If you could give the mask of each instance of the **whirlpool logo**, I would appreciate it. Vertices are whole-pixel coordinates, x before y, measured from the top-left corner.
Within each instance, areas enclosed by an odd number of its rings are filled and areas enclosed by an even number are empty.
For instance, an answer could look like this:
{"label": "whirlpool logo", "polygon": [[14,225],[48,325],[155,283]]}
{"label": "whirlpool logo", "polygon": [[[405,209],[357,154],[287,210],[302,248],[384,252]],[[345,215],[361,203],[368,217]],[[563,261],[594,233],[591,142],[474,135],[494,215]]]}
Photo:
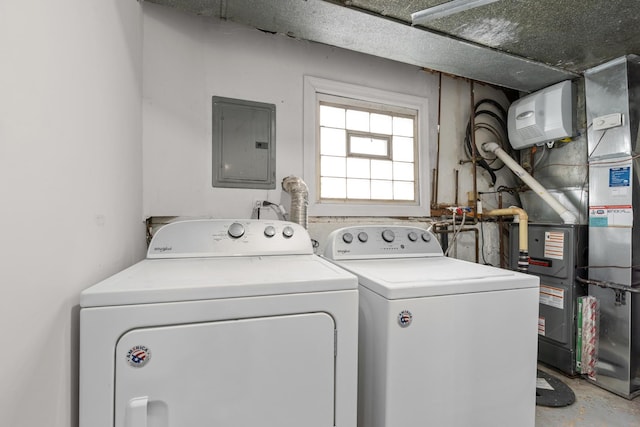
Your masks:
{"label": "whirlpool logo", "polygon": [[153,248],[154,252],[162,252],[160,253],[168,252],[172,251],[172,247],[164,246],[162,247],[157,247]]}

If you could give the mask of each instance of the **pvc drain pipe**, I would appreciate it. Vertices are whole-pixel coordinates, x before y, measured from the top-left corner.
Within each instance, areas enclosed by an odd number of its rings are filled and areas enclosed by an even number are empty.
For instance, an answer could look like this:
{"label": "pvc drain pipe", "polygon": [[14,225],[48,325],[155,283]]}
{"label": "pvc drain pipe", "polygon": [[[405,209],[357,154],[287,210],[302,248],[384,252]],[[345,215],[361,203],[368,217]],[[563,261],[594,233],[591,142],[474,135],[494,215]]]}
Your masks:
{"label": "pvc drain pipe", "polygon": [[560,217],[565,224],[577,224],[577,217],[558,201],[536,180],[528,173],[495,142],[488,142],[481,145],[483,150],[494,154],[526,184],[542,198],[544,202],[548,204]]}

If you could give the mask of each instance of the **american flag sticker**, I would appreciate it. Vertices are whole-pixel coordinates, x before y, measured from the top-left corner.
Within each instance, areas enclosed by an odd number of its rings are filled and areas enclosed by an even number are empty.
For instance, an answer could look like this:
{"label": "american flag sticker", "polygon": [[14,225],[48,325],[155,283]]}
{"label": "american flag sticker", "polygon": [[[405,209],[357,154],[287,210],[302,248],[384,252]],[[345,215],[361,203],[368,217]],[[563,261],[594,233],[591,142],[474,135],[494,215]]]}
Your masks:
{"label": "american flag sticker", "polygon": [[409,326],[411,324],[412,320],[412,316],[411,312],[407,310],[404,310],[399,313],[398,318],[398,322],[401,327],[405,328]]}
{"label": "american flag sticker", "polygon": [[127,352],[126,359],[127,362],[130,366],[138,368],[145,366],[151,358],[151,351],[146,346],[142,345],[136,345]]}

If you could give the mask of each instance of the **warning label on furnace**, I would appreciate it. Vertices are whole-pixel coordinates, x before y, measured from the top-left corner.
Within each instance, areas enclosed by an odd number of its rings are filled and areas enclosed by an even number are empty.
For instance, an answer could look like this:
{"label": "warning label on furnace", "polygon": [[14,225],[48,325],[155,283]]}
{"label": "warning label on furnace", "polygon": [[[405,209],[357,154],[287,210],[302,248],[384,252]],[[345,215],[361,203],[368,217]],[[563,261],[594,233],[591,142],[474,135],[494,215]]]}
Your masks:
{"label": "warning label on furnace", "polygon": [[615,205],[611,206],[589,206],[589,227],[632,227],[633,223],[633,210],[631,205]]}
{"label": "warning label on furnace", "polygon": [[564,309],[564,296],[565,292],[564,289],[558,288],[540,284],[540,297],[539,301],[541,305],[542,304],[560,309]]}
{"label": "warning label on furnace", "polygon": [[544,255],[545,258],[556,259],[563,260],[565,233],[563,232],[545,232]]}

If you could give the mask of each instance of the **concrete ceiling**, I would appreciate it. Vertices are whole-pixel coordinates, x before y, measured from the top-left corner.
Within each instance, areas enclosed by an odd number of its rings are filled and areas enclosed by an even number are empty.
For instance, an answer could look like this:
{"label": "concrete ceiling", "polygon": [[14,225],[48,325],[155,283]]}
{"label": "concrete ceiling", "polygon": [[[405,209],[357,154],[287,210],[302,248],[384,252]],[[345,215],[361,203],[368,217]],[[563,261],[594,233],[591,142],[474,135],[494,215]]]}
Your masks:
{"label": "concrete ceiling", "polygon": [[539,89],[559,81],[575,78],[586,70],[614,58],[640,52],[640,0],[502,0],[418,26],[411,26],[411,14],[445,2],[440,0],[146,0],[196,14],[234,21],[268,31],[348,49],[527,92]]}

